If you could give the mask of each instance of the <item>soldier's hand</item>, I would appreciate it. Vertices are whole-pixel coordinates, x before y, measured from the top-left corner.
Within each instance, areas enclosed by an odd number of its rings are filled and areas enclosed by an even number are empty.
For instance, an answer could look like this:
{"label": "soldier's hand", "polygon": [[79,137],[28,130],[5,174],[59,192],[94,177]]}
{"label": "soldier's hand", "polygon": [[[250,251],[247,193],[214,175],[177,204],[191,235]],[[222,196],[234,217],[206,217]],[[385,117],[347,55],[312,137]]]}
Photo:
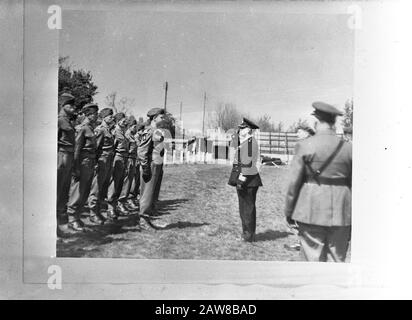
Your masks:
{"label": "soldier's hand", "polygon": [[142,175],[142,177],[145,183],[146,182],[147,182],[151,180],[152,175],[151,171],[144,171]]}
{"label": "soldier's hand", "polygon": [[286,219],[287,223],[290,228],[297,228],[296,221],[294,220],[290,217],[286,217]]}
{"label": "soldier's hand", "polygon": [[76,169],[73,169],[72,175],[75,180],[78,181],[80,178],[80,169],[74,168]]}

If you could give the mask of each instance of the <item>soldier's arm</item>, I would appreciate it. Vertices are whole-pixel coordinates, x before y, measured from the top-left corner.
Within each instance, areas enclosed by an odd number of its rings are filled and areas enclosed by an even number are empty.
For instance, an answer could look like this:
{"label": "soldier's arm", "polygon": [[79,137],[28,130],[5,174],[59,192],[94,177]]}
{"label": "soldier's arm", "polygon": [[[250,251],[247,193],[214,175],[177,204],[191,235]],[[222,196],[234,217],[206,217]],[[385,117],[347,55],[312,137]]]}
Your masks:
{"label": "soldier's arm", "polygon": [[77,133],[76,136],[75,140],[74,157],[74,163],[75,169],[79,170],[80,168],[80,157],[81,151],[84,146],[85,142],[85,135],[84,137],[85,132],[84,128],[80,128]]}
{"label": "soldier's arm", "polygon": [[295,206],[299,196],[300,190],[304,182],[305,169],[305,165],[303,159],[303,151],[301,147],[297,143],[296,148],[296,153],[294,157],[290,166],[289,181],[286,193],[285,208],[284,212],[286,217],[289,218],[292,216]]}
{"label": "soldier's arm", "polygon": [[104,131],[102,128],[96,128],[95,132],[96,138],[96,143],[97,147],[96,152],[96,158],[98,159],[102,153],[102,148],[103,148],[105,132]]}
{"label": "soldier's arm", "polygon": [[247,168],[252,166],[253,156],[253,139],[251,144],[247,141],[245,145],[241,148],[241,167],[243,167]]}
{"label": "soldier's arm", "polygon": [[138,157],[140,164],[142,167],[142,172],[145,173],[150,173],[151,171],[151,159],[153,147],[153,143],[152,136],[151,134],[146,134],[141,137],[140,143],[138,147]]}

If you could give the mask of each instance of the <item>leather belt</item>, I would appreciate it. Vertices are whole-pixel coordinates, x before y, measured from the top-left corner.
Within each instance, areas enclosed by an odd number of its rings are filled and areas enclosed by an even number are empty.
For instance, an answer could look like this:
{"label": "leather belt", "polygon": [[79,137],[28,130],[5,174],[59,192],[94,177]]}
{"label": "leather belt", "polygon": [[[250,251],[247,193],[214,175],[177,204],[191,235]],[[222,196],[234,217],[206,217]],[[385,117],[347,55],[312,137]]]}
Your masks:
{"label": "leather belt", "polygon": [[306,181],[307,183],[324,185],[328,185],[345,186],[349,186],[349,183],[348,178],[331,178],[318,176],[317,179],[318,180],[312,179]]}

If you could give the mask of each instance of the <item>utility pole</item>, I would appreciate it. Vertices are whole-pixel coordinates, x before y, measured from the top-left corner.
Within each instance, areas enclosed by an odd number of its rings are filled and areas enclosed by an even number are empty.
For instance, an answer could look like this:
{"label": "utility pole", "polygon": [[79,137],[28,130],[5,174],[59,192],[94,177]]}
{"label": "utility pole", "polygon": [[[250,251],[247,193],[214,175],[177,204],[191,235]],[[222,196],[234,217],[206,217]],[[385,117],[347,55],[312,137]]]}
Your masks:
{"label": "utility pole", "polygon": [[204,127],[205,117],[206,101],[206,92],[204,92],[204,98],[203,113],[203,119],[202,123],[203,121],[202,128],[202,134],[204,137]]}
{"label": "utility pole", "polygon": [[168,87],[168,83],[166,80],[165,84],[164,89],[165,87],[165,96],[164,105],[165,113],[166,113],[167,97]]}

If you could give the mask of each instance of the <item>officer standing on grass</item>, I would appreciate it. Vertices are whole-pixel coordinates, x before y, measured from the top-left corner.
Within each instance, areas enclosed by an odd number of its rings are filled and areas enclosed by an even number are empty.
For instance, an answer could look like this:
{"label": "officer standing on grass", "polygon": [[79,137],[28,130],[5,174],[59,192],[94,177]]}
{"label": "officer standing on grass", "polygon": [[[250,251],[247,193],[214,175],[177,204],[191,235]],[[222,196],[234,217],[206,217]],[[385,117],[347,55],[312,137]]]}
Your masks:
{"label": "officer standing on grass", "polygon": [[[120,196],[122,191],[125,174],[126,167],[129,154],[129,141],[125,134],[128,122],[125,113],[116,113],[115,118],[116,126],[113,132],[115,140],[114,141],[114,152],[115,150],[112,172],[112,182],[109,188],[108,195],[108,206],[107,217],[112,220],[117,220],[119,215],[118,206],[118,200]],[[122,212],[123,214],[127,214],[127,212]]]}
{"label": "officer standing on grass", "polygon": [[67,202],[69,197],[69,193],[71,181],[74,158],[75,136],[76,132],[73,123],[76,117],[76,108],[74,104],[75,98],[71,94],[63,93],[59,98],[59,104],[61,108],[58,117],[58,152],[57,175],[57,235],[61,236],[63,232],[62,226],[68,223],[67,210]]}
{"label": "officer standing on grass", "polygon": [[242,226],[242,239],[247,242],[255,242],[256,222],[256,199],[258,188],[263,185],[256,165],[259,158],[259,149],[257,141],[253,136],[253,130],[260,128],[251,121],[246,118],[243,118],[243,122],[238,127],[238,132],[239,144],[237,145],[234,160],[234,164],[240,164],[241,170],[236,187],[239,204],[239,209]]}
{"label": "officer standing on grass", "polygon": [[109,108],[105,108],[100,111],[99,118],[101,119],[101,123],[95,130],[97,149],[97,167],[94,176],[91,190],[88,201],[90,210],[90,221],[99,224],[103,224],[105,220],[101,213],[103,202],[107,195],[108,188],[112,171],[114,152],[114,135],[111,133],[114,123],[113,109]]}
{"label": "officer standing on grass", "polygon": [[285,211],[286,219],[289,224],[297,223],[299,231],[301,246],[301,259],[308,261],[325,261],[344,262],[345,260],[350,239],[351,225],[351,186],[352,164],[352,149],[351,144],[345,142],[336,135],[335,128],[336,117],[342,115],[340,111],[328,104],[321,102],[315,102],[311,105],[316,109],[312,114],[317,118],[315,135],[298,143],[295,148],[296,153],[292,161],[290,169],[290,178],[286,198]]}
{"label": "officer standing on grass", "polygon": [[135,176],[136,169],[136,165],[137,151],[138,146],[137,141],[135,136],[137,132],[137,121],[133,118],[129,123],[129,127],[126,132],[125,135],[129,142],[129,153],[125,176],[122,190],[121,194],[119,198],[119,207],[120,211],[125,213],[128,212],[125,206],[128,203],[129,208],[133,210],[139,208],[131,201],[129,201],[129,195],[132,185],[133,180]]}
{"label": "officer standing on grass", "polygon": [[68,213],[69,227],[75,231],[84,231],[84,225],[80,218],[81,211],[88,198],[92,183],[96,162],[96,152],[97,148],[96,137],[94,131],[94,127],[97,119],[98,111],[98,105],[90,103],[84,106],[81,111],[85,117],[82,123],[77,128],[74,153],[74,164],[72,184],[70,190],[67,213]]}
{"label": "officer standing on grass", "polygon": [[157,201],[160,189],[161,180],[163,175],[163,165],[164,147],[163,142],[164,138],[162,132],[158,128],[163,124],[165,110],[161,108],[152,108],[147,114],[149,124],[143,132],[138,150],[138,156],[141,166],[141,177],[140,216],[149,220],[155,215],[155,202]]}

